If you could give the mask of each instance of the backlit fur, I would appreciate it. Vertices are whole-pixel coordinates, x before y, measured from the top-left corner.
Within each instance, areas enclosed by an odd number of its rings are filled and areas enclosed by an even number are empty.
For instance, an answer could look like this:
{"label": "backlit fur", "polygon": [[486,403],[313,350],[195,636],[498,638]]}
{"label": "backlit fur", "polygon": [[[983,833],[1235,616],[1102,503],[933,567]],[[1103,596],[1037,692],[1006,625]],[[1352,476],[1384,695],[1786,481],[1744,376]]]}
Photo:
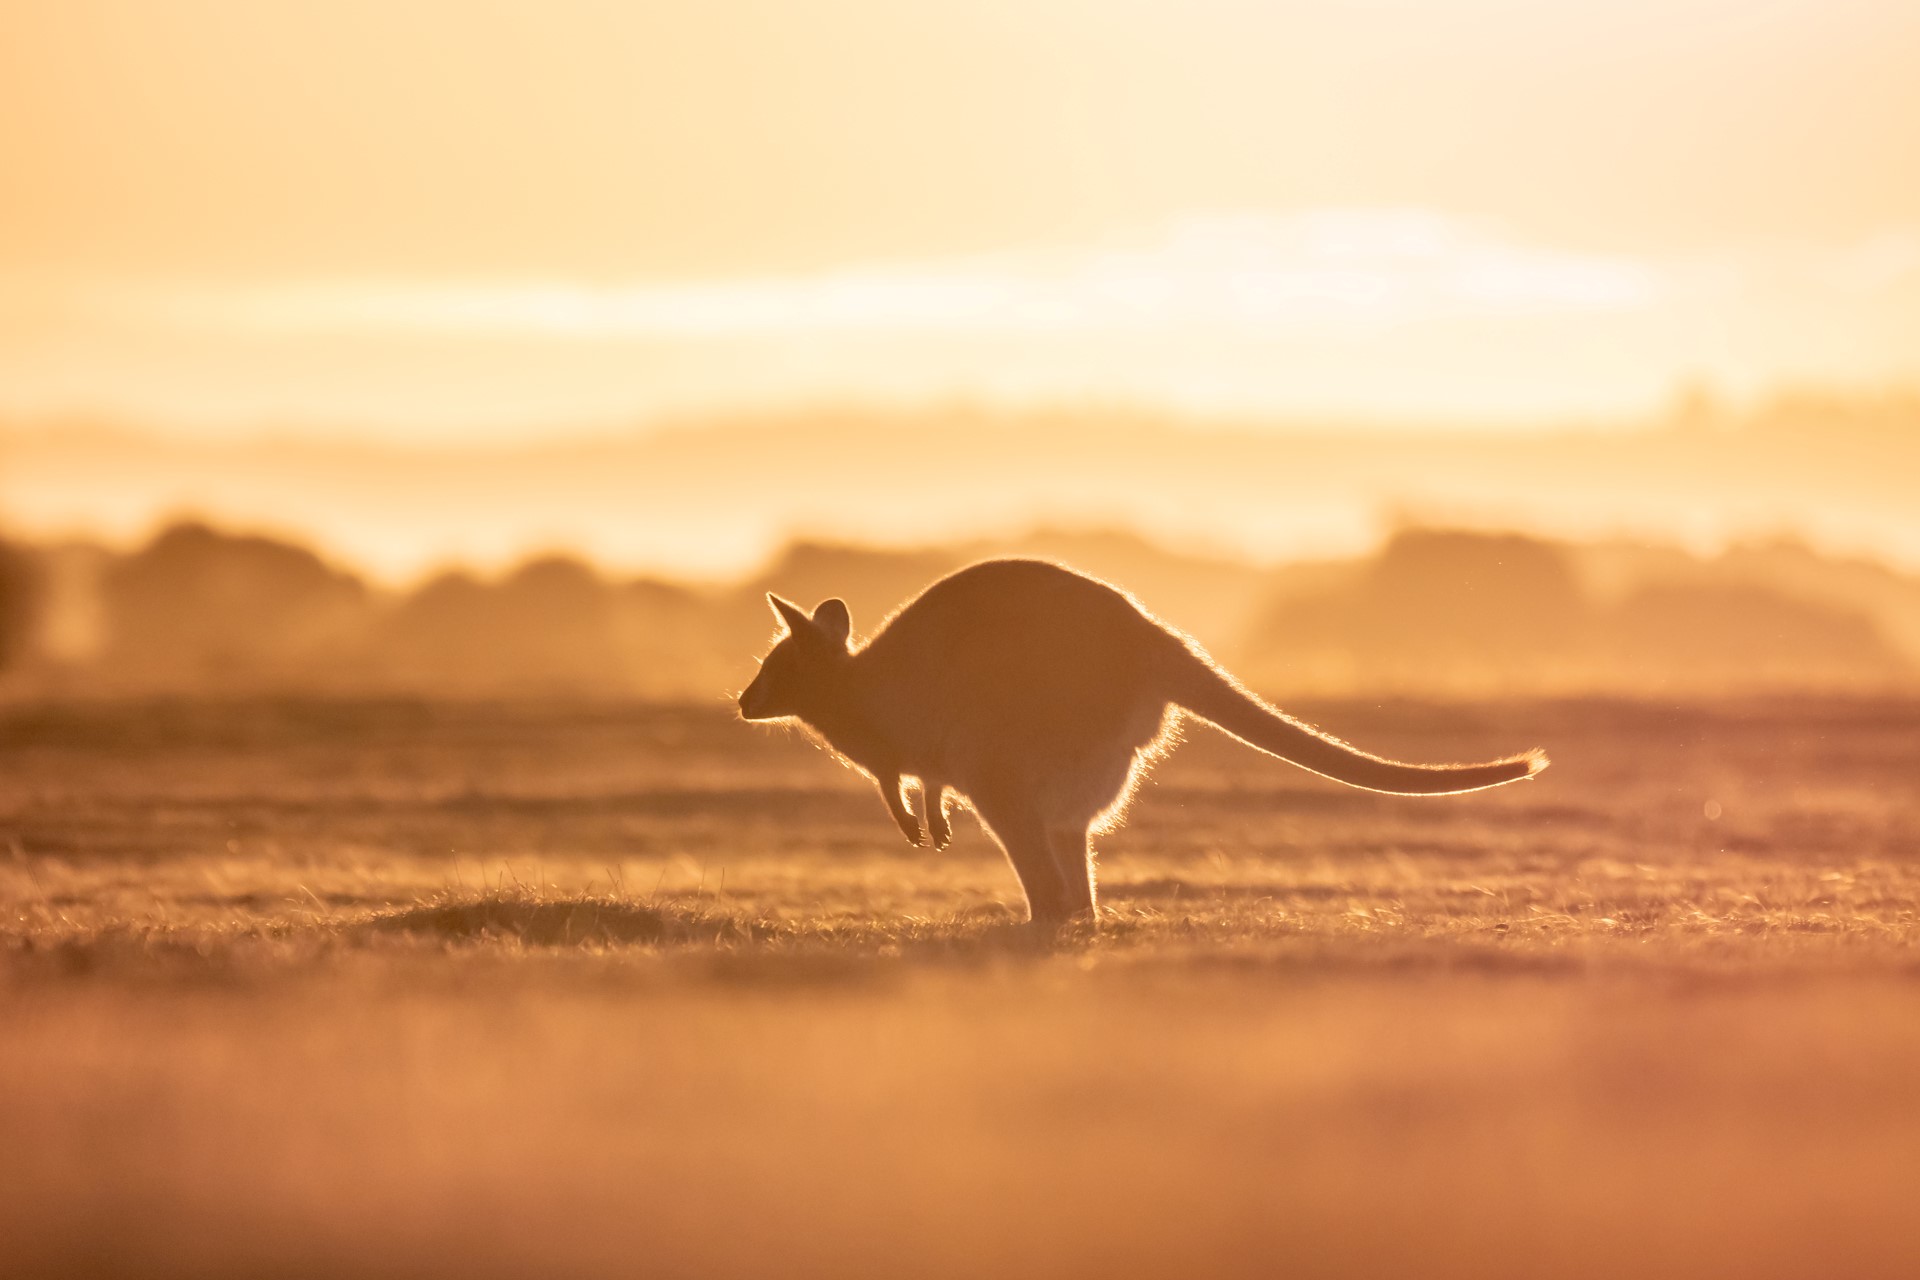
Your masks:
{"label": "backlit fur", "polygon": [[1022,883],[1034,922],[1049,926],[1096,911],[1092,835],[1115,828],[1148,766],[1175,743],[1183,709],[1260,749],[1350,785],[1404,794],[1438,794],[1473,790],[1531,776],[1547,765],[1539,751],[1479,765],[1410,766],[1364,753],[1286,716],[1247,692],[1197,646],[1114,587],[1049,561],[981,561],[936,582],[889,618],[866,644],[854,643],[847,607],[835,598],[808,612],[776,596],[768,597],[785,628],[738,703],[747,720],[793,719],[877,781],[890,814],[910,841],[944,847],[950,838],[948,797],[962,797],[1006,852]]}

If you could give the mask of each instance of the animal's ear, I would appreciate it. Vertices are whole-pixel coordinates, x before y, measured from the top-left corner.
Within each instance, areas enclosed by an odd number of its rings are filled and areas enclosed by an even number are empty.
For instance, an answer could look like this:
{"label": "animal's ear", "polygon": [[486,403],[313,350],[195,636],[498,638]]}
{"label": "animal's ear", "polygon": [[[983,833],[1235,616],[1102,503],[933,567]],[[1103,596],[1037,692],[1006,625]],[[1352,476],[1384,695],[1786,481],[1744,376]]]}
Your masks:
{"label": "animal's ear", "polygon": [[843,600],[831,598],[820,603],[813,612],[812,621],[830,642],[844,647],[850,634],[851,625],[849,609]]}
{"label": "animal's ear", "polygon": [[767,599],[778,617],[786,624],[790,632],[798,634],[812,625],[812,621],[801,608],[771,592],[767,592]]}

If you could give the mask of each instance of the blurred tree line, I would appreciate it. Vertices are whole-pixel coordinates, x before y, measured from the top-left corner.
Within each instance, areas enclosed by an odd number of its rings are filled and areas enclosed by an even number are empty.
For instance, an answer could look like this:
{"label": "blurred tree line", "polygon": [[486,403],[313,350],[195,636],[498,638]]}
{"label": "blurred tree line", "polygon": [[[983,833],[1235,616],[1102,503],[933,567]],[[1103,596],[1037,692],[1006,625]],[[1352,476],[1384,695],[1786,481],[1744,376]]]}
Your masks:
{"label": "blurred tree line", "polygon": [[723,701],[747,679],[775,628],[763,597],[771,589],[810,605],[831,594],[847,598],[862,633],[938,575],[988,554],[1048,555],[1125,586],[1255,686],[1281,693],[1715,692],[1755,688],[1892,688],[1920,681],[1920,581],[1868,562],[1833,560],[1790,542],[1743,547],[1709,559],[1631,542],[1573,545],[1509,533],[1407,527],[1370,557],[1274,567],[1168,550],[1128,534],[1043,532],[1012,541],[902,550],[797,542],[751,580],[714,586],[611,577],[572,556],[540,555],[494,578],[449,570],[407,591],[381,591],[302,546],[185,521],[127,554],[79,544],[50,548],[0,544],[0,648],[11,688],[46,693],[256,691],[494,696],[573,693]]}

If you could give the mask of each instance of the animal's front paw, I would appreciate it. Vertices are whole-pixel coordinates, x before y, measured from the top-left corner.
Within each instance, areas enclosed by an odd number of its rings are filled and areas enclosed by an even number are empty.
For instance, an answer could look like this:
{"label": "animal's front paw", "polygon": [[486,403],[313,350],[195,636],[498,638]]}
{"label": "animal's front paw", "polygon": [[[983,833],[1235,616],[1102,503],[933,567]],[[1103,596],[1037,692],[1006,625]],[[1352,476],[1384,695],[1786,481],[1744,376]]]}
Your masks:
{"label": "animal's front paw", "polygon": [[946,848],[951,841],[953,832],[943,812],[936,810],[929,814],[928,824],[933,842],[933,847],[938,850]]}

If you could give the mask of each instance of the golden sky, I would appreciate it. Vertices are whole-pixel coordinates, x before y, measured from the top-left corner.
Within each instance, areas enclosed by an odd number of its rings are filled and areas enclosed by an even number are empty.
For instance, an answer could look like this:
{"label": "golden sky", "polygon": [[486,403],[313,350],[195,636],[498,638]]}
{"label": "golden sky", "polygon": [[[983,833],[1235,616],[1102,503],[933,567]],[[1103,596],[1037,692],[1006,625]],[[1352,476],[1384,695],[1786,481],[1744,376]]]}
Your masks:
{"label": "golden sky", "polygon": [[1907,0],[1391,0],[1329,4],[1239,0],[731,0],[666,5],[624,0],[0,0],[0,413],[19,421],[86,412],[190,434],[347,431],[418,442],[517,438],[739,405],[842,399],[1126,399],[1210,413],[1515,422],[1630,414],[1694,376],[1742,393],[1792,381],[1876,383],[1920,379],[1920,7]]}

